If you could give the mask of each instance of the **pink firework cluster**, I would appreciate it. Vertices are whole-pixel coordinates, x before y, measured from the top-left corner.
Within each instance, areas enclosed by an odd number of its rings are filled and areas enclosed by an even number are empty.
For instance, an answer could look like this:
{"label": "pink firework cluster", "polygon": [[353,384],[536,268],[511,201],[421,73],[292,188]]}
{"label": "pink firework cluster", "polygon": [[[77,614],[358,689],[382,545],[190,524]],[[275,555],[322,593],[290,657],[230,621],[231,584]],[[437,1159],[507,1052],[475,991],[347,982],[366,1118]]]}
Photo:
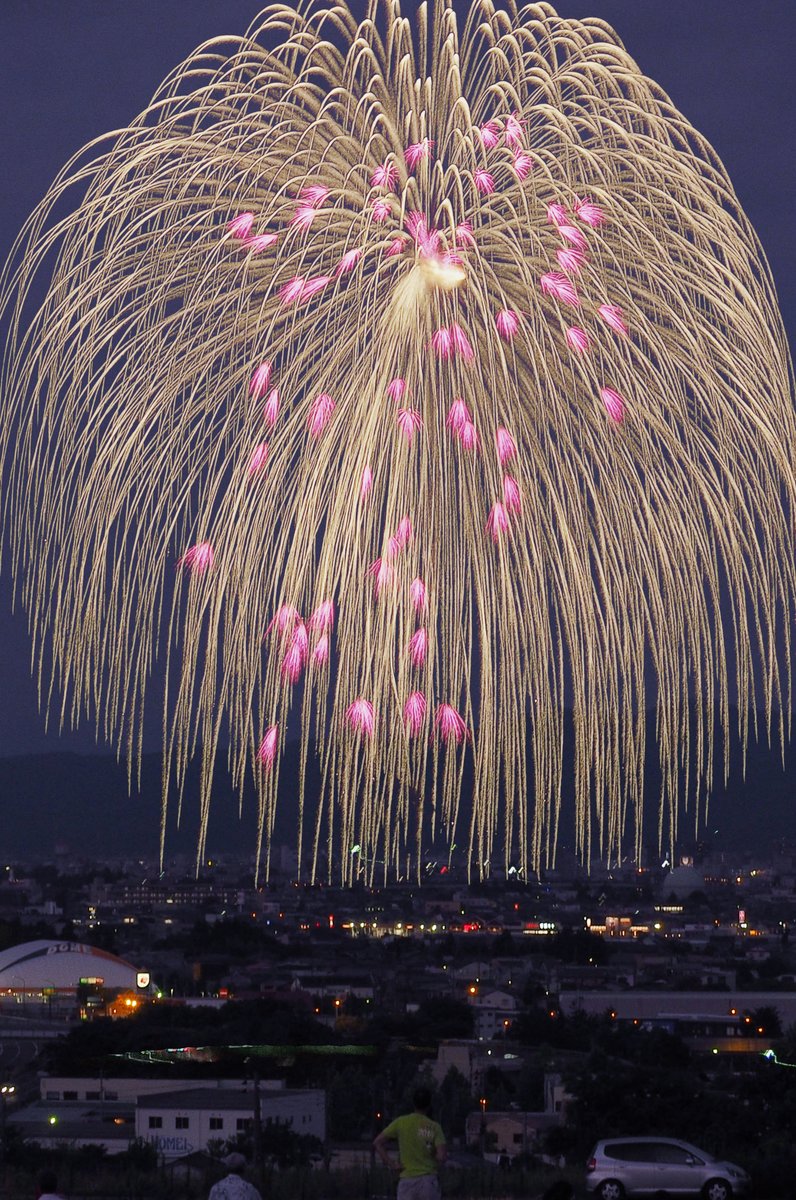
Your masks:
{"label": "pink firework cluster", "polygon": [[[425,213],[413,209],[402,215],[397,192],[403,176],[431,169],[435,142],[427,136],[405,148],[402,162],[391,155],[365,172],[369,188],[362,201],[373,227],[395,223],[375,244],[366,231],[362,244],[350,244],[338,261],[322,270],[272,281],[279,303],[287,309],[327,299],[375,252],[392,261],[429,259],[442,268],[465,268],[467,252],[477,245],[472,220],[459,220],[451,235],[435,228]],[[539,276],[541,298],[564,310],[584,312],[583,289],[590,257],[590,237],[607,221],[604,211],[588,197],[577,197],[569,204],[557,201],[547,204],[540,226],[557,240],[549,245],[550,267]],[[305,623],[294,606],[281,605],[265,635],[274,635],[281,655],[280,673],[286,686],[296,685],[308,664],[320,669],[328,664],[334,616],[334,602],[324,599]],[[535,164],[526,142],[525,122],[518,113],[486,121],[476,130],[487,162],[472,171],[474,200],[488,204],[505,176],[507,148],[514,181],[525,182]],[[251,254],[260,254],[287,238],[306,238],[330,213],[335,200],[328,187],[309,183],[299,189],[284,218],[284,227],[279,233],[258,231],[255,212],[239,212],[227,225],[228,236]],[[418,737],[427,722],[428,700],[420,682],[432,651],[426,585],[419,575],[411,581],[409,596],[417,624],[404,650],[411,670],[419,676],[403,704],[403,722],[408,738]],[[522,492],[515,465],[519,460],[517,441],[511,429],[499,424],[494,431],[494,452],[501,485],[485,516],[485,533],[498,545],[510,536],[514,519],[522,512]],[[593,307],[594,327],[566,323],[563,336],[567,347],[577,358],[590,355],[602,331],[626,339],[628,330],[621,307],[602,298]],[[435,328],[428,347],[444,371],[477,365],[477,343],[460,318]],[[415,532],[408,514],[385,540],[383,552],[369,567],[376,601],[397,584],[399,563]],[[423,414],[414,406],[408,379],[397,375],[387,383],[386,398],[395,408],[395,427],[409,448],[423,429]],[[273,362],[266,358],[253,368],[248,385],[251,399],[263,402],[262,425],[271,431],[280,417],[280,395]],[[465,400],[459,395],[451,401],[445,422],[451,438],[465,453],[481,454],[481,437]],[[321,438],[335,415],[336,401],[328,392],[320,391],[308,399],[306,429],[311,440]],[[379,719],[372,701],[362,695],[352,700],[345,711],[345,723],[356,736],[371,738]],[[524,332],[524,313],[515,307],[502,306],[494,314],[494,331],[507,354]],[[468,735],[465,719],[448,703],[437,705],[432,728],[442,741],[462,742]],[[179,563],[197,574],[208,571],[214,566],[213,546],[204,541],[188,549]],[[618,424],[625,418],[626,400],[608,381],[598,391],[608,419]],[[248,453],[248,476],[258,476],[268,468],[269,442],[262,437]],[[261,762],[270,770],[278,752],[278,725],[271,725],[258,751]],[[359,502],[367,503],[375,480],[369,463],[360,470]],[[490,153],[501,148],[493,166]]]}
{"label": "pink firework cluster", "polygon": [[[575,198],[570,212],[562,203],[551,203],[547,208],[547,222],[557,233],[560,243],[555,253],[560,270],[551,270],[540,275],[539,286],[542,294],[565,307],[578,311],[583,305],[575,280],[581,277],[583,269],[589,260],[588,229],[598,229],[606,220],[603,210],[588,198]],[[620,305],[603,302],[594,307],[600,323],[622,338],[628,337],[628,328]],[[600,388],[600,397],[610,419],[618,425],[623,420],[626,408],[626,399],[614,388],[606,385]],[[587,355],[591,352],[595,334],[591,334],[578,325],[570,325],[566,331],[566,340],[569,347],[576,355]]]}
{"label": "pink firework cluster", "polygon": [[282,654],[281,673],[283,680],[292,686],[298,683],[308,662],[314,667],[321,668],[328,664],[330,647],[329,641],[335,618],[334,602],[330,600],[324,600],[314,610],[305,623],[296,607],[288,604],[281,605],[266,629],[265,638],[275,633]]}

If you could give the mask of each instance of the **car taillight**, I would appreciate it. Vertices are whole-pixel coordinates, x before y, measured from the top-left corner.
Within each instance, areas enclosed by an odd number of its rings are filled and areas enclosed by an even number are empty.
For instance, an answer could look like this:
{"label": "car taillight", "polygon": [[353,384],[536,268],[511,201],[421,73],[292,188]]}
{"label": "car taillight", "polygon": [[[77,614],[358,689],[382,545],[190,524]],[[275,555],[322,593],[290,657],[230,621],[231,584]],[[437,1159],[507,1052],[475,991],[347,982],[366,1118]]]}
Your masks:
{"label": "car taillight", "polygon": [[586,1171],[591,1172],[595,1170],[597,1165],[596,1158],[591,1158],[586,1165]]}

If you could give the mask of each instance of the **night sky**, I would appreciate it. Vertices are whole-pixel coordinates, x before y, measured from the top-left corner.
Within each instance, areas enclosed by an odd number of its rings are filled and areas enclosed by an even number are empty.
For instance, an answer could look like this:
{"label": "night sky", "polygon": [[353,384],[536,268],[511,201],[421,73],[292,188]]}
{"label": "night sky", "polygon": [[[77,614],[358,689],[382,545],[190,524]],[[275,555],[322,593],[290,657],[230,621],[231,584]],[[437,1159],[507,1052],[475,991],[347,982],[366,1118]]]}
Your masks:
{"label": "night sky", "polygon": [[[23,221],[64,162],[85,143],[109,130],[124,126],[146,105],[163,77],[201,42],[221,34],[242,34],[258,12],[258,0],[2,0],[2,36],[0,40],[0,88],[3,100],[0,131],[0,254],[3,258]],[[642,69],[666,89],[677,106],[711,142],[723,160],[746,211],[755,226],[771,264],[792,346],[796,329],[796,239],[793,228],[796,97],[792,48],[796,43],[796,4],[789,0],[585,0],[559,0],[559,14],[574,17],[599,16],[611,23]],[[0,582],[0,643],[2,647],[0,686],[0,755],[67,749],[91,750],[95,742],[92,728],[58,736],[55,730],[46,735],[30,673],[30,645],[23,616],[11,614],[11,588],[5,574]]]}

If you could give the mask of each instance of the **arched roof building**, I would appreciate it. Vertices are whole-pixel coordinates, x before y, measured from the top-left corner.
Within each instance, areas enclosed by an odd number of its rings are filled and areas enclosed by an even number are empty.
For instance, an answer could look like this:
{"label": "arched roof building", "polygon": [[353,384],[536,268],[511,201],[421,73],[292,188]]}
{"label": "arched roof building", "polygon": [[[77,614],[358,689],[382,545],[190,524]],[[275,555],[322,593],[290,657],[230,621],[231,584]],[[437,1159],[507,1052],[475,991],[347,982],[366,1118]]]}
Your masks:
{"label": "arched roof building", "polygon": [[4,995],[18,995],[75,994],[82,983],[89,981],[108,990],[140,990],[148,986],[149,978],[143,983],[143,976],[134,965],[109,952],[90,945],[72,942],[44,940],[36,940],[0,951],[0,998]]}

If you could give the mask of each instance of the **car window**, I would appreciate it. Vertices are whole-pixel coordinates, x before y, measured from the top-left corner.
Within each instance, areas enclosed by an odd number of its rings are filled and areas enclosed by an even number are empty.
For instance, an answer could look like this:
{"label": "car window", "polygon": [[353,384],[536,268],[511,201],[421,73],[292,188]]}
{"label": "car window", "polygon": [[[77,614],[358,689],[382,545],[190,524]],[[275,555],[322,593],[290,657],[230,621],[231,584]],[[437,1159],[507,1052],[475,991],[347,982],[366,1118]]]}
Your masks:
{"label": "car window", "polygon": [[627,1143],[614,1143],[606,1144],[604,1151],[606,1157],[621,1161],[634,1162],[656,1162],[655,1153],[656,1146],[652,1143],[629,1142]]}
{"label": "car window", "polygon": [[701,1165],[701,1161],[692,1152],[684,1147],[674,1144],[661,1143],[655,1146],[655,1161],[662,1163],[678,1164],[697,1163]]}

